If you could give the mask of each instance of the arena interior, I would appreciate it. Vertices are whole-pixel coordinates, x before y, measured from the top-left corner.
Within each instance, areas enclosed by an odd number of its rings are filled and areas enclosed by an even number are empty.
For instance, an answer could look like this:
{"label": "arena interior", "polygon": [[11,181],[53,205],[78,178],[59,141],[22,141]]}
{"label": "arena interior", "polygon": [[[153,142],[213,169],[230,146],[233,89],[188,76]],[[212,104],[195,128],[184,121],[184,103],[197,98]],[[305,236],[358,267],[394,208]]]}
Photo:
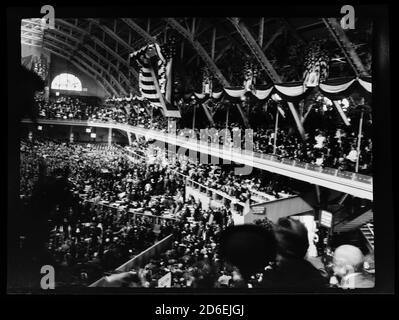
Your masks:
{"label": "arena interior", "polygon": [[27,109],[20,123],[20,225],[15,260],[22,276],[8,282],[10,288],[34,287],[42,284],[30,280],[27,268],[38,263],[55,267],[55,288],[71,289],[103,287],[154,288],[261,288],[286,291],[374,288],[373,168],[372,127],[372,23],[366,19],[356,19],[356,29],[345,29],[337,18],[260,18],[150,17],[146,18],[56,18],[53,26],[48,26],[40,19],[22,19],[21,24],[21,63],[27,74],[38,82],[32,107]]}

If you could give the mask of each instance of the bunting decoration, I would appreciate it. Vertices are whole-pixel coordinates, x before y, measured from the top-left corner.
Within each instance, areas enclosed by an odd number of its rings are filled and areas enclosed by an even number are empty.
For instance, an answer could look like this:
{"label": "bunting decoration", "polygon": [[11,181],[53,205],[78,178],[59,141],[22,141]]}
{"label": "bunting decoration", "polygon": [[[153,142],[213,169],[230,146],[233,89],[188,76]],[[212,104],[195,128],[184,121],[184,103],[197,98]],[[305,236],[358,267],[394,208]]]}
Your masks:
{"label": "bunting decoration", "polygon": [[[358,87],[368,94],[372,93],[372,87],[371,78],[351,78],[349,79],[342,79],[338,82],[337,80],[326,81],[318,85],[320,92],[331,100],[341,100],[343,95],[349,95],[351,91]],[[260,100],[268,99],[274,93],[279,94],[284,100],[291,101],[296,101],[303,98],[308,89],[300,83],[283,83],[267,86],[255,86],[251,93]],[[218,99],[222,93],[232,98],[240,98],[246,94],[246,90],[245,87],[225,87],[222,92],[217,94]],[[196,92],[195,95],[198,99],[204,98],[204,95]]]}
{"label": "bunting decoration", "polygon": [[[356,89],[360,89],[363,93],[370,94],[372,93],[372,83],[370,77],[364,77],[362,78],[352,78],[328,80],[318,85],[320,93],[331,100],[336,108],[344,123],[348,126],[351,125],[349,121],[341,107],[339,101],[341,101],[343,97],[348,96]],[[302,84],[297,82],[298,83],[284,83],[266,86],[254,86],[253,90],[251,90],[251,94],[259,100],[265,100],[270,98],[273,94],[277,93],[283,100],[287,101],[291,112],[293,107],[292,102],[298,101],[304,98],[308,90],[309,89]],[[224,90],[216,95],[215,100],[225,96],[232,98],[241,99],[247,92],[246,87],[229,87],[222,89]],[[205,98],[205,94],[193,93],[200,100]]]}

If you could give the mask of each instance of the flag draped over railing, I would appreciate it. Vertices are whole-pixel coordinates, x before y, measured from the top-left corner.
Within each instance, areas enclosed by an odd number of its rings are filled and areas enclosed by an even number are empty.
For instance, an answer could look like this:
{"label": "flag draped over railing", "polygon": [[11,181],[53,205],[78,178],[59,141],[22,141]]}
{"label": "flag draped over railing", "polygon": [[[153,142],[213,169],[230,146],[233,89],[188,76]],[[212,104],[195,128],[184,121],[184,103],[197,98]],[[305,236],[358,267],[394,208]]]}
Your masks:
{"label": "flag draped over railing", "polygon": [[172,58],[166,59],[161,50],[160,46],[156,43],[150,44],[130,54],[130,58],[137,62],[140,67],[139,78],[139,87],[142,95],[150,104],[153,107],[161,109],[165,117],[181,117],[179,109],[172,104]]}

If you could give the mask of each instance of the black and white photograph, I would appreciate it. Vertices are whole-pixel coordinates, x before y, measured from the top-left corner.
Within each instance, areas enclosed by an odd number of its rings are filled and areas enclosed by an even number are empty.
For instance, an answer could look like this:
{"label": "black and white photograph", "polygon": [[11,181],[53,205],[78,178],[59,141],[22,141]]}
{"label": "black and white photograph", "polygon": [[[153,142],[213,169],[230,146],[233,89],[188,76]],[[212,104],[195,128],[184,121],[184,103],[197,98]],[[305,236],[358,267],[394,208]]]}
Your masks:
{"label": "black and white photograph", "polygon": [[[8,102],[16,117],[8,148],[14,150],[15,158],[8,158],[9,195],[14,205],[7,218],[7,294],[39,293],[154,292],[234,292],[323,293],[373,292],[386,265],[375,258],[387,247],[375,216],[383,216],[375,204],[377,165],[383,168],[375,147],[382,149],[380,133],[391,119],[378,119],[375,109],[388,110],[391,106],[380,103],[374,91],[390,81],[376,83],[376,70],[384,59],[376,45],[384,39],[372,16],[362,15],[355,5],[337,6],[335,13],[305,14],[264,9],[248,15],[222,16],[202,13],[151,15],[151,10],[120,10],[97,13],[95,7],[81,14],[78,7],[68,11],[50,4],[37,7],[36,14],[20,18],[18,67],[13,74],[16,95]],[[241,311],[230,307],[230,315]]]}

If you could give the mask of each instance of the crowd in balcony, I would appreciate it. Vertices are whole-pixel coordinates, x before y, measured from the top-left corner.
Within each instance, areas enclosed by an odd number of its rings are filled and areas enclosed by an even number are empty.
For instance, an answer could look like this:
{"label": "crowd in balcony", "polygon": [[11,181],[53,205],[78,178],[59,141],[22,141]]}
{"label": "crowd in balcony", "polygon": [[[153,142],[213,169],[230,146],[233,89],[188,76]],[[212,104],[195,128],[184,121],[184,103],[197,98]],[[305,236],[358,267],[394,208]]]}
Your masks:
{"label": "crowd in balcony", "polygon": [[[253,137],[255,151],[268,154],[273,154],[281,158],[286,158],[310,163],[319,166],[355,172],[358,155],[357,144],[357,133],[345,128],[326,129],[318,128],[307,133],[307,140],[303,139],[291,129],[281,128],[277,130],[276,146],[274,146],[275,130],[262,127],[255,127]],[[101,106],[94,107],[82,102],[78,98],[62,97],[53,102],[39,101],[39,115],[44,118],[89,120],[98,121],[114,121],[120,123],[124,123],[145,128],[151,128],[166,131],[167,127],[167,120],[156,112],[152,115],[149,109],[140,104],[130,103],[123,101],[110,101]],[[359,160],[358,173],[371,174],[372,170],[372,139],[363,133]],[[244,129],[239,124],[231,123],[228,127],[231,131]],[[225,128],[225,123],[215,123],[216,128]],[[200,134],[196,129],[197,136]]]}
{"label": "crowd in balcony", "polygon": [[189,156],[180,154],[176,155],[170,159],[167,158],[164,150],[155,146],[148,154],[156,162],[167,166],[188,177],[193,181],[211,189],[218,190],[230,196],[243,203],[250,201],[253,193],[257,191],[267,195],[268,199],[279,198],[295,194],[294,190],[290,186],[289,181],[284,177],[278,177],[278,179],[270,173],[266,172],[258,172],[255,168],[248,174],[235,174],[236,166],[227,164],[223,166],[201,163],[200,159],[193,159]]}

